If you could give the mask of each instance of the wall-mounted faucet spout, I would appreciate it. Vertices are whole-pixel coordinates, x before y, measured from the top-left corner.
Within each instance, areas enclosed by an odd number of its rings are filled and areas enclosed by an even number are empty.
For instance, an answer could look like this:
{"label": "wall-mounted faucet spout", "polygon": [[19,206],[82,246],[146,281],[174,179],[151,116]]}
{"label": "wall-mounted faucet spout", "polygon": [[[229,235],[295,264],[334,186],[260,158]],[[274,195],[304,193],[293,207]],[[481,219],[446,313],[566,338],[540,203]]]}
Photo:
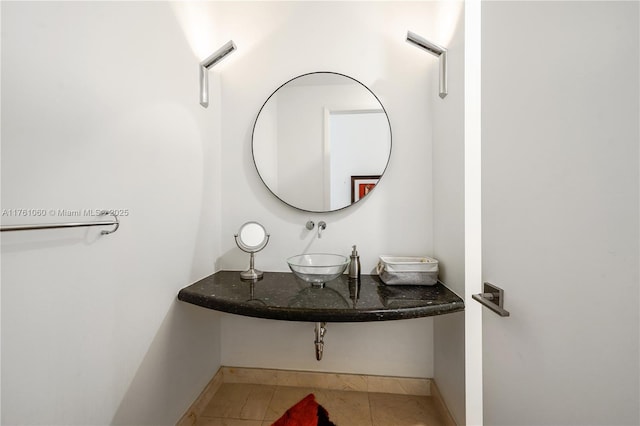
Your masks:
{"label": "wall-mounted faucet spout", "polygon": [[326,222],[322,221],[321,220],[318,224],[318,238],[321,238],[322,236],[322,231],[325,230],[327,225]]}

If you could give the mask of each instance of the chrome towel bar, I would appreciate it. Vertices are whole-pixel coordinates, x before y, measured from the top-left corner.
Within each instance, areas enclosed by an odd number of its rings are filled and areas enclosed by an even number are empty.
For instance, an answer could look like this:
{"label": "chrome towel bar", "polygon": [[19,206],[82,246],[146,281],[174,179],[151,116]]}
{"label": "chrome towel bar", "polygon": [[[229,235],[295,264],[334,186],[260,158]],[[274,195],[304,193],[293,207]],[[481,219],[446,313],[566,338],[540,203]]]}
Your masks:
{"label": "chrome towel bar", "polygon": [[31,230],[52,229],[65,228],[80,227],[103,226],[114,226],[114,228],[110,230],[102,230],[100,234],[105,235],[113,233],[118,230],[120,224],[117,215],[109,212],[104,211],[99,214],[102,216],[109,214],[115,218],[111,221],[82,222],[68,223],[36,224],[16,225],[8,225],[0,227],[0,232],[16,231]]}

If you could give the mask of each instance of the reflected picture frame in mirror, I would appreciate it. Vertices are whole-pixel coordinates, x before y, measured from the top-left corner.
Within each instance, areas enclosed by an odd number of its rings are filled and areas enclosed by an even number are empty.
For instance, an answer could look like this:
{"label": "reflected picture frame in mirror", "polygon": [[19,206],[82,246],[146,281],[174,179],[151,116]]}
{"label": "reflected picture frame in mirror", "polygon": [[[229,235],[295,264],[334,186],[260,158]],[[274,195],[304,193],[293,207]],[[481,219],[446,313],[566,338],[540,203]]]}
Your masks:
{"label": "reflected picture frame in mirror", "polygon": [[378,180],[382,178],[389,164],[392,146],[391,124],[386,110],[377,96],[366,86],[354,78],[339,73],[322,71],[299,75],[282,84],[269,96],[260,109],[254,123],[252,135],[252,156],[258,175],[269,191],[285,204],[302,211],[324,213],[344,209],[360,201],[363,197],[353,200],[352,176],[378,176]]}

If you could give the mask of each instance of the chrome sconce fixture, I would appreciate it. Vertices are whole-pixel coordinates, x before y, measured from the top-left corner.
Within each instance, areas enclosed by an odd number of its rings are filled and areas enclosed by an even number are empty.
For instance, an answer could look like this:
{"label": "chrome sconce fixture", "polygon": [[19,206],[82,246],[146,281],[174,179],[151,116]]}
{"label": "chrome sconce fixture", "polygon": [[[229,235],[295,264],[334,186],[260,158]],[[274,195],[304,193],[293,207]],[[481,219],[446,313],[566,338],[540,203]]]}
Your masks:
{"label": "chrome sconce fixture", "polygon": [[207,71],[236,49],[235,43],[231,40],[224,45],[207,58],[201,62],[199,66],[200,76],[200,104],[207,109],[209,103],[208,86],[208,75]]}
{"label": "chrome sconce fixture", "polygon": [[410,31],[407,31],[407,42],[427,51],[435,56],[439,57],[439,96],[444,99],[447,95],[448,92],[447,87],[447,49],[437,45]]}

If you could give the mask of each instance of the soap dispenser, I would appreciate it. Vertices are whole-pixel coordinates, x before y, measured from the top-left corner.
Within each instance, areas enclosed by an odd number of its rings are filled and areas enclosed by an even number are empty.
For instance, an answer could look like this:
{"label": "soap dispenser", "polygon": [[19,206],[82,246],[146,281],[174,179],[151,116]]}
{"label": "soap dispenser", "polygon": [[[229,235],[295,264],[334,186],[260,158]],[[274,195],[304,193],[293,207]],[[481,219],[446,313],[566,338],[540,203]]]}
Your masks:
{"label": "soap dispenser", "polygon": [[361,270],[360,261],[358,253],[355,244],[352,247],[352,253],[350,257],[349,272],[349,278],[355,279],[359,279]]}

